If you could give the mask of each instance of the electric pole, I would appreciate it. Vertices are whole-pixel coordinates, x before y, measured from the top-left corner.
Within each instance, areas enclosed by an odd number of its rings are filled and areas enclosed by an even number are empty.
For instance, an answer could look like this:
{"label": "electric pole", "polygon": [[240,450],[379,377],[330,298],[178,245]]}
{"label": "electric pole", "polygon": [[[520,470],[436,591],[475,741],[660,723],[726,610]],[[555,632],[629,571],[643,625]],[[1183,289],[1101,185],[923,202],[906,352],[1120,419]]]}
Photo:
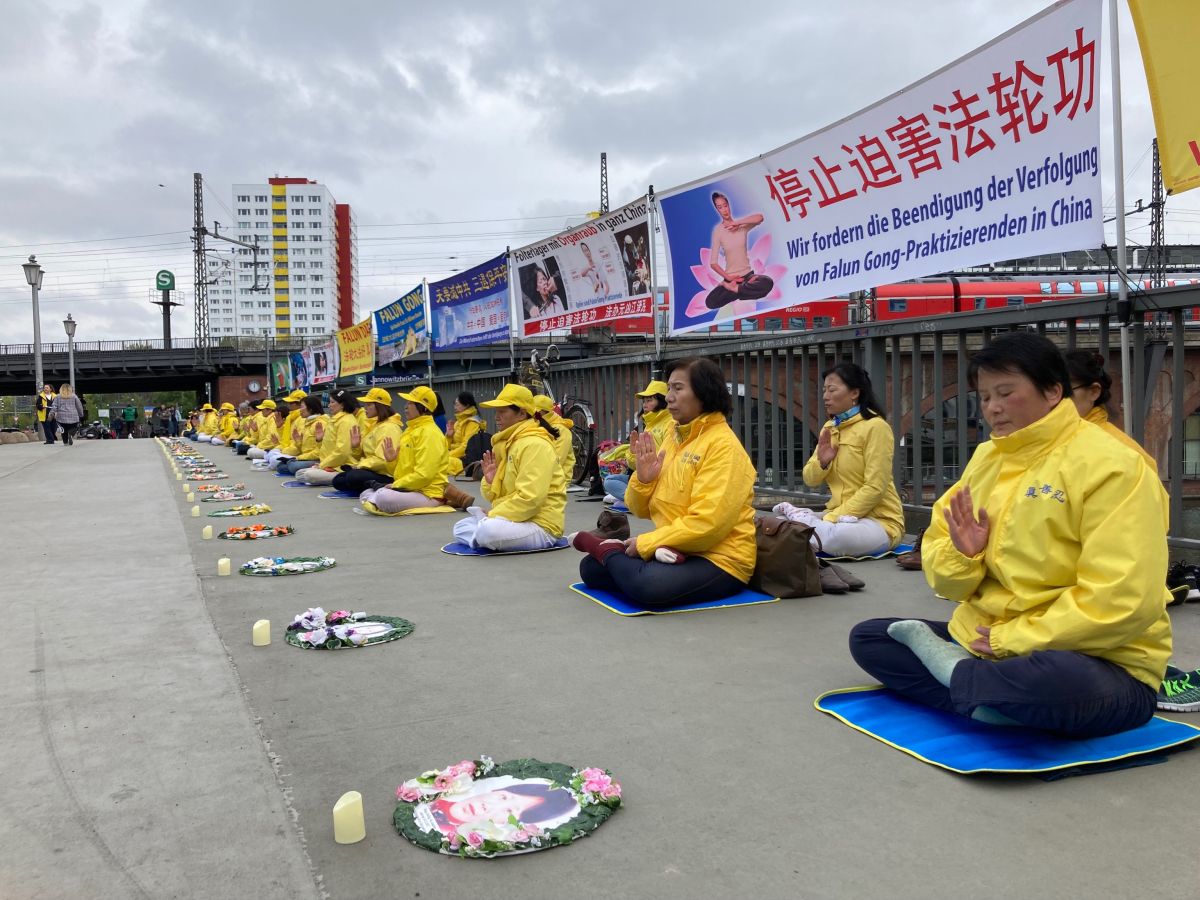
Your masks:
{"label": "electric pole", "polygon": [[607,162],[607,156],[605,152],[600,153],[600,203],[599,210],[601,214],[605,214],[609,212],[609,192]]}
{"label": "electric pole", "polygon": [[[193,233],[194,255],[194,312],[195,328],[194,357],[197,364],[205,364],[209,363],[209,344],[210,340],[207,271],[205,245],[206,230],[204,224],[203,195],[203,179],[201,173],[196,172],[194,176],[194,220]],[[169,315],[169,307],[164,307],[164,313]]]}

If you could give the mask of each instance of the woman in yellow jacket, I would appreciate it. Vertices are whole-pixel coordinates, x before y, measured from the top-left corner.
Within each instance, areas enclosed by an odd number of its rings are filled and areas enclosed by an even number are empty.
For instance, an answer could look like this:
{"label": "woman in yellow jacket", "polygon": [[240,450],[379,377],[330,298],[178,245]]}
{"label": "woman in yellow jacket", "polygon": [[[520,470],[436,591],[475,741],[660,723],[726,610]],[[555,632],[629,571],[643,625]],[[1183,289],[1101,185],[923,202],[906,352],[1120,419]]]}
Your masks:
{"label": "woman in yellow jacket", "polygon": [[563,418],[556,412],[554,401],[547,395],[534,395],[535,410],[540,414],[543,421],[558,429],[558,435],[554,440],[556,453],[564,479],[564,483],[569,485],[573,481],[575,464],[572,429],[574,424],[571,420]]}
{"label": "woman in yellow jacket", "polygon": [[485,428],[485,423],[478,414],[475,399],[472,393],[464,391],[457,396],[453,405],[455,417],[448,430],[450,462],[450,475],[458,475],[463,472],[465,455],[468,441]]}
{"label": "woman in yellow jacket", "polygon": [[[309,394],[302,402],[302,418],[297,423],[299,430],[299,451],[296,456],[279,468],[294,475],[307,468],[318,464],[321,450],[321,436],[328,421],[320,397]],[[294,441],[296,428],[292,434]]]}
{"label": "woman in yellow jacket", "polygon": [[630,435],[637,466],[626,491],[626,501],[633,514],[651,519],[655,527],[647,533],[621,541],[593,532],[579,532],[571,537],[573,546],[589,555],[580,564],[581,578],[590,586],[617,591],[643,606],[662,608],[720,599],[743,591],[756,565],[756,543],[752,502],[756,470],[727,420],[733,405],[723,371],[708,358],[692,358],[674,362],[667,372],[667,406],[678,426],[677,440],[666,440],[660,449],[650,435]]}
{"label": "woman in yellow jacket", "polygon": [[217,432],[211,437],[211,443],[220,446],[227,445],[232,439],[238,425],[237,411],[233,404],[229,402],[221,403]]}
{"label": "woman in yellow jacket", "polygon": [[361,495],[364,490],[389,486],[392,482],[395,457],[391,460],[385,458],[382,445],[386,438],[392,447],[398,448],[404,431],[403,419],[393,411],[391,394],[384,389],[376,387],[371,389],[360,401],[360,410],[364,410],[371,427],[364,433],[361,429],[356,436],[352,430],[351,440],[356,456],[351,468],[345,469],[335,476],[331,483],[334,488],[344,493]]}
{"label": "woman in yellow jacket", "polygon": [[195,440],[202,443],[211,443],[213,437],[219,433],[219,419],[216,409],[209,403],[205,403],[201,408],[198,428]]}
{"label": "woman in yellow jacket", "polygon": [[[674,438],[676,424],[667,407],[666,395],[668,391],[668,385],[660,380],[651,380],[644,390],[637,392],[636,396],[640,398],[642,426],[639,430],[641,434],[653,436],[656,447],[661,447],[667,437]],[[609,502],[624,503],[626,489],[632,474],[636,468],[636,459],[632,449],[627,448],[624,458],[627,472],[604,477],[603,484],[606,493],[605,502]]]}
{"label": "woman in yellow jacket", "polygon": [[346,390],[337,390],[330,394],[329,402],[330,414],[328,422],[317,425],[315,431],[321,446],[317,465],[304,468],[297,474],[297,478],[309,484],[328,486],[344,467],[351,467],[353,458],[352,431],[359,427],[358,411],[359,407],[358,400]]}
{"label": "woman in yellow jacket", "polygon": [[301,390],[296,390],[284,397],[282,401],[287,407],[283,422],[279,428],[279,445],[267,453],[265,461],[267,467],[276,469],[280,472],[286,472],[286,463],[299,455],[303,431],[304,408],[303,402],[307,394]]}
{"label": "woman in yellow jacket", "polygon": [[254,439],[251,443],[247,452],[247,457],[252,460],[264,460],[269,452],[278,447],[280,440],[280,430],[283,420],[281,413],[273,399],[263,399],[256,408],[259,412],[259,420]]}
{"label": "woman in yellow jacket", "polygon": [[854,627],[849,643],[856,662],[882,683],[912,700],[988,723],[1022,725],[1073,737],[1099,736],[1135,728],[1150,719],[1171,650],[1171,626],[1165,609],[1169,595],[1162,578],[1168,562],[1157,481],[1135,450],[1099,438],[1093,425],[1081,420],[1069,398],[1070,380],[1061,354],[1050,341],[1028,332],[1000,338],[973,356],[970,371],[992,439],[978,446],[960,479],[936,504],[923,543],[923,569],[934,592],[958,604],[949,623],[877,618]]}
{"label": "woman in yellow jacket", "polygon": [[483,455],[481,491],[492,507],[486,514],[478,506],[468,509],[469,515],[455,524],[454,535],[458,541],[472,547],[507,551],[547,549],[559,543],[563,534],[566,499],[565,485],[555,446],[558,430],[543,419],[535,407],[532,393],[524,386],[508,383],[494,400],[486,401],[481,405],[496,410],[497,433],[492,437],[492,450]]}
{"label": "woman in yellow jacket", "polygon": [[867,372],[853,363],[840,363],[824,373],[824,405],[830,418],[823,426],[816,449],[803,469],[803,481],[812,488],[826,483],[832,493],[823,513],[781,502],[774,508],[776,513],[812,526],[820,548],[834,556],[867,556],[884,552],[899,543],[905,528],[903,509],[893,480],[894,435],[875,396]]}
{"label": "woman in yellow jacket", "polygon": [[407,402],[405,410],[407,425],[397,445],[390,436],[381,437],[380,446],[383,457],[393,466],[391,486],[364,490],[360,497],[364,508],[372,512],[394,514],[412,509],[442,506],[449,469],[448,445],[445,435],[435,422],[432,414],[439,402],[434,390],[422,385],[398,395]]}

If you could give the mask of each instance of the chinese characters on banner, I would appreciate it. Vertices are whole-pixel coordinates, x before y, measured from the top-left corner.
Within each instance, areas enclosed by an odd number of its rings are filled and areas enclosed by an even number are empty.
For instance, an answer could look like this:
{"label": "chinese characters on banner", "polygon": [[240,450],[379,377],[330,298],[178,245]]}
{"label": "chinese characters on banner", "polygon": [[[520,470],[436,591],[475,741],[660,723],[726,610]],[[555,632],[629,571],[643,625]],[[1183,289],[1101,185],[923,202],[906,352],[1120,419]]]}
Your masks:
{"label": "chinese characters on banner", "polygon": [[1049,9],[951,65],[867,109],[797,141],[721,173],[659,194],[671,277],[671,334],[679,333],[796,304],[977,264],[1098,245],[1103,239],[1099,150],[1100,0],[1072,0]]}
{"label": "chinese characters on banner", "polygon": [[379,348],[378,361],[384,363],[425,352],[428,344],[428,331],[426,323],[423,288],[418,286],[392,303],[374,313],[376,340]]}
{"label": "chinese characters on banner", "polygon": [[374,347],[372,335],[372,319],[368,318],[348,328],[339,330],[336,335],[340,358],[340,376],[344,377],[374,371]]}
{"label": "chinese characters on banner", "polygon": [[317,385],[333,381],[339,376],[339,356],[336,340],[311,347],[311,359],[310,384]]}
{"label": "chinese characters on banner", "polygon": [[504,254],[444,280],[428,284],[433,322],[433,347],[438,350],[476,346],[507,339],[509,331],[508,267]]}
{"label": "chinese characters on banner", "polygon": [[522,332],[525,336],[650,313],[650,243],[646,197],[538,243],[512,251],[512,260],[517,274],[518,302],[521,312]]}

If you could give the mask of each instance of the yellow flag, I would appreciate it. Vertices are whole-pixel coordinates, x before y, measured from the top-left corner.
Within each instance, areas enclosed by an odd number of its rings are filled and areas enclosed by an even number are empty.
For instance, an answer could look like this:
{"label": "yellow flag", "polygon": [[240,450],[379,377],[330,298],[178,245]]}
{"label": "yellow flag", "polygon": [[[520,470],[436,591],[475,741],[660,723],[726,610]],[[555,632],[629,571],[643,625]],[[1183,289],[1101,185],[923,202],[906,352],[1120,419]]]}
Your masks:
{"label": "yellow flag", "polygon": [[1143,57],[1156,128],[1164,185],[1169,195],[1200,187],[1200,99],[1197,95],[1200,73],[1197,68],[1196,54],[1200,44],[1200,0],[1128,0]]}

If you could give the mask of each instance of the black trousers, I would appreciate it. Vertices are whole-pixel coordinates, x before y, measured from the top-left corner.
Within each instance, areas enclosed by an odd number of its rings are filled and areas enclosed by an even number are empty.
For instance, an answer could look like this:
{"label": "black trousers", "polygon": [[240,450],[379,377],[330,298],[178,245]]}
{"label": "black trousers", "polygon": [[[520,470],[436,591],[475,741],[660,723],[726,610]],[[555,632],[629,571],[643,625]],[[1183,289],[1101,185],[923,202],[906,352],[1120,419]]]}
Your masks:
{"label": "black trousers", "polygon": [[366,490],[391,485],[393,479],[369,469],[361,468],[353,468],[338,473],[332,480],[332,485],[334,489],[347,493],[359,494]]}
{"label": "black trousers", "polygon": [[644,607],[664,608],[721,599],[743,591],[747,586],[707,559],[697,556],[689,557],[681,564],[670,564],[630,557],[621,552],[609,555],[603,564],[586,555],[580,563],[580,577],[589,586],[618,592]]}
{"label": "black trousers", "polygon": [[747,275],[736,291],[730,291],[722,284],[713,289],[706,298],[706,306],[710,309],[719,309],[736,300],[757,300],[766,296],[773,289],[774,281],[768,276],[751,272]]}
{"label": "black trousers", "polygon": [[69,445],[73,445],[73,436],[74,432],[78,427],[78,423],[58,423],[63,429],[62,439],[64,444]]}

